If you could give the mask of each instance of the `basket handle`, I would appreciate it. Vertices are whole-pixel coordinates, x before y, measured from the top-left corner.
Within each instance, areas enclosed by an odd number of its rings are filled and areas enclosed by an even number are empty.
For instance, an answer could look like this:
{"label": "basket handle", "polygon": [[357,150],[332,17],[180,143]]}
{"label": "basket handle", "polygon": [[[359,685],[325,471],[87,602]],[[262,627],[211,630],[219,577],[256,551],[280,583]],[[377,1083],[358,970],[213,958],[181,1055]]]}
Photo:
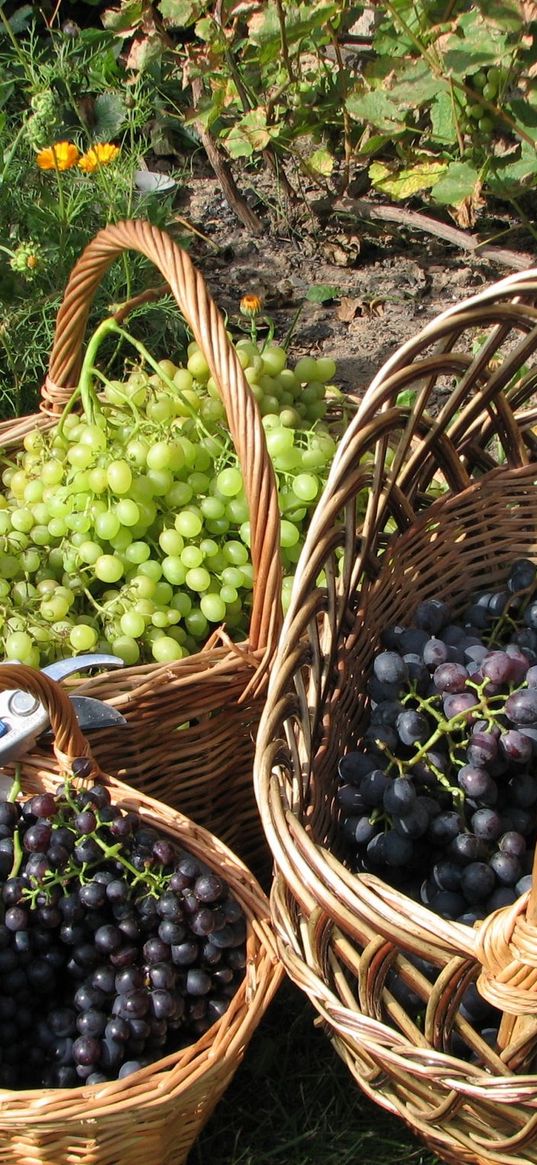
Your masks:
{"label": "basket handle", "polygon": [[87,775],[95,777],[102,775],[97,763],[93,758],[89,744],[79,726],[74,706],[66,691],[61,685],[39,670],[24,664],[7,663],[0,666],[0,691],[20,689],[35,696],[45,708],[49,717],[54,740],[54,751],[61,770],[70,770],[75,759],[86,758],[90,763],[91,767]]}
{"label": "basket handle", "polygon": [[281,569],[279,543],[280,520],[275,476],[266,445],[265,435],[256,401],[248,386],[236,353],[229,341],[222,316],[209,293],[203,276],[193,265],[188,255],[166,234],[146,221],[132,220],[111,225],[100,231],[86,248],[72,270],[58,315],[47,377],[42,390],[42,411],[58,414],[77,386],[82,363],[82,348],[90,306],[100,282],[114,260],[127,250],[136,250],[154,263],[166,280],[186,321],[206,359],[224,405],[233,442],[240,462],[250,514],[252,560],[254,571],[253,603],[248,646],[270,653],[275,649],[282,620],[281,591]]}

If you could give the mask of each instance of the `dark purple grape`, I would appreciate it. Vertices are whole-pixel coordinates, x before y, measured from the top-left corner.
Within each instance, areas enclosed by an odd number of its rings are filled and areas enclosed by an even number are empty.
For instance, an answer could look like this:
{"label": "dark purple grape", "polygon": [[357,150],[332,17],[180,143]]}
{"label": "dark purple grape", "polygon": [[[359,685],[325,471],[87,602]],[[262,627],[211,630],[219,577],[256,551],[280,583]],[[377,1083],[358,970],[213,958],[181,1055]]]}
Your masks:
{"label": "dark purple grape", "polygon": [[115,991],[119,994],[128,994],[134,991],[140,990],[144,984],[144,975],[142,971],[139,967],[129,967],[117,973],[115,977]]}
{"label": "dark purple grape", "polygon": [[105,1029],[105,1038],[116,1040],[122,1043],[126,1043],[129,1039],[131,1035],[131,1029],[127,1020],[117,1015],[108,1020]]}
{"label": "dark purple grape", "polygon": [[87,863],[90,864],[97,862],[102,858],[102,851],[97,842],[91,837],[87,837],[76,844],[74,848],[74,854],[77,861],[81,864]]}
{"label": "dark purple grape", "polygon": [[102,1010],[106,1004],[106,996],[104,992],[97,987],[92,986],[90,983],[84,983],[75,992],[73,1001],[77,1011],[86,1011],[91,1009]]}
{"label": "dark purple grape", "polygon": [[[514,678],[515,670],[510,656],[505,651],[491,651],[481,662],[480,667],[483,678],[488,680],[495,685],[504,685],[510,683]],[[490,690],[488,685],[486,690]]]}
{"label": "dark purple grape", "polygon": [[403,744],[408,745],[426,742],[431,734],[431,726],[427,717],[421,713],[413,710],[409,710],[400,714],[397,719],[396,724],[397,731]]}
{"label": "dark purple grape", "polygon": [[157,902],[156,907],[157,914],[162,918],[167,918],[173,921],[182,921],[184,914],[182,904],[177,894],[172,891],[166,890],[160,897]]}
{"label": "dark purple grape", "polygon": [[507,783],[507,787],[512,805],[523,809],[527,809],[534,805],[537,801],[537,778],[526,772],[521,772],[515,776],[511,777]]}
{"label": "dark purple grape", "polygon": [[525,688],[512,693],[507,699],[505,705],[505,713],[515,725],[531,726],[537,722],[537,691],[533,688]]}
{"label": "dark purple grape", "polygon": [[413,847],[412,840],[403,836],[394,829],[387,831],[384,836],[384,861],[390,867],[399,867],[408,865],[413,855]]}
{"label": "dark purple grape", "polygon": [[[359,785],[363,777],[378,767],[378,757],[361,752],[350,752],[339,760],[338,767],[338,773],[339,777],[342,782],[348,782],[353,785]],[[185,881],[184,886],[173,886],[173,880],[175,876],[173,874],[170,883],[173,889],[183,889],[187,884],[191,885],[199,873],[199,868],[188,882]],[[182,869],[178,872],[183,873]]]}
{"label": "dark purple grape", "polygon": [[410,810],[403,815],[393,817],[393,827],[398,834],[403,837],[408,839],[415,840],[423,836],[428,830],[429,824],[432,819],[428,804],[427,805],[428,798],[418,797]]}
{"label": "dark purple grape", "polygon": [[495,874],[491,866],[481,862],[474,862],[463,868],[461,878],[461,890],[466,900],[471,904],[483,901],[493,892],[496,884]]}
{"label": "dark purple grape", "polygon": [[23,848],[30,853],[45,853],[52,837],[52,827],[48,821],[40,820],[26,830],[23,839]]}
{"label": "dark purple grape", "polygon": [[504,852],[498,851],[489,859],[489,864],[499,882],[503,885],[508,886],[514,886],[522,875],[522,867],[518,858],[514,855]]}
{"label": "dark purple grape", "polygon": [[149,1005],[148,994],[144,989],[140,989],[117,996],[120,1001],[119,1014],[126,1018],[140,1019],[146,1015]]}
{"label": "dark purple grape", "polygon": [[493,809],[483,808],[478,810],[472,815],[470,823],[473,833],[479,838],[485,841],[493,841],[497,839],[504,830],[501,815]]}
{"label": "dark purple grape", "polygon": [[498,844],[498,849],[502,852],[507,853],[519,858],[526,852],[526,841],[523,835],[514,831],[504,833],[499,839]]}
{"label": "dark purple grape", "polygon": [[498,751],[498,737],[495,733],[474,729],[468,745],[467,752],[468,762],[472,765],[485,766],[496,758]]}
{"label": "dark purple grape", "polygon": [[436,668],[433,674],[433,683],[438,692],[451,694],[465,692],[468,679],[468,675],[465,667],[460,664],[448,662],[443,664]]}
{"label": "dark purple grape", "polygon": [[168,840],[164,838],[160,838],[153,844],[153,856],[164,866],[174,865],[177,855],[176,847]]}
{"label": "dark purple grape", "polygon": [[403,816],[414,807],[416,799],[416,791],[412,781],[406,778],[394,778],[385,788],[383,798],[383,806],[385,811],[390,814],[395,814],[399,816]]}
{"label": "dark purple grape", "polygon": [[84,1066],[94,1065],[100,1062],[101,1056],[101,1044],[99,1040],[88,1036],[80,1036],[73,1042],[72,1049],[72,1055],[75,1063]]}
{"label": "dark purple grape", "polygon": [[507,584],[508,588],[512,593],[516,593],[534,586],[537,574],[537,569],[534,563],[528,559],[519,559],[513,565],[511,569]]}
{"label": "dark purple grape", "polygon": [[459,718],[469,722],[473,719],[473,711],[476,707],[477,696],[466,692],[445,695],[443,699],[443,710],[447,719]]}
{"label": "dark purple grape", "polygon": [[79,890],[79,899],[81,904],[86,908],[93,910],[97,910],[104,906],[106,899],[106,886],[99,882],[93,880],[81,886]]}
{"label": "dark purple grape", "polygon": [[37,794],[30,799],[29,804],[29,809],[32,815],[37,818],[49,818],[55,815],[58,807],[55,795],[49,792]]}
{"label": "dark purple grape", "polygon": [[444,918],[453,920],[459,917],[464,910],[466,906],[465,900],[462,895],[456,892],[445,890],[439,890],[431,899],[429,904],[432,910],[440,916]]}
{"label": "dark purple grape", "polygon": [[111,924],[106,924],[99,927],[94,933],[93,940],[97,951],[105,955],[117,951],[123,942],[123,937],[122,933],[118,927]]}
{"label": "dark purple grape", "polygon": [[358,786],[349,785],[340,785],[336,794],[338,803],[346,813],[355,815],[364,813],[366,806],[362,795]]}
{"label": "dark purple grape", "polygon": [[80,1013],[77,1018],[76,1023],[76,1027],[80,1035],[98,1037],[102,1035],[105,1029],[107,1022],[107,1018],[104,1012],[94,1009],[90,1009]]}
{"label": "dark purple grape", "polygon": [[85,809],[76,815],[73,823],[79,834],[83,836],[94,832],[97,826],[97,818],[95,813],[90,809]]}
{"label": "dark purple grape", "polygon": [[120,1068],[118,1074],[118,1079],[122,1079],[140,1070],[142,1066],[141,1062],[137,1060],[131,1060],[123,1063]]}
{"label": "dark purple grape", "polygon": [[11,906],[6,910],[4,918],[4,926],[10,931],[26,930],[30,922],[29,912],[21,906]]}
{"label": "dark purple grape", "polygon": [[397,652],[386,651],[376,655],[373,665],[373,672],[376,679],[383,683],[402,685],[406,682],[408,675],[407,669],[401,657]]}
{"label": "dark purple grape", "polygon": [[389,783],[389,779],[382,769],[374,769],[365,775],[362,779],[360,788],[366,805],[372,808],[381,806],[383,802],[383,798],[385,789]]}
{"label": "dark purple grape", "polygon": [[186,991],[189,995],[198,996],[204,996],[211,990],[212,984],[211,976],[207,972],[200,968],[190,968],[187,972],[185,985]]}
{"label": "dark purple grape", "polygon": [[467,796],[476,801],[480,801],[485,805],[491,806],[496,803],[498,795],[497,786],[490,776],[486,769],[469,764],[462,767],[457,774],[457,782]]}
{"label": "dark purple grape", "polygon": [[499,741],[499,745],[502,752],[510,761],[517,763],[528,763],[533,753],[533,744],[530,738],[515,729],[511,729],[501,735]]}
{"label": "dark purple grape", "polygon": [[464,822],[460,814],[453,810],[440,813],[429,822],[428,835],[435,844],[446,845],[464,830]]}
{"label": "dark purple grape", "polygon": [[154,936],[146,941],[143,947],[143,956],[147,963],[160,963],[169,959],[170,947],[161,938]]}

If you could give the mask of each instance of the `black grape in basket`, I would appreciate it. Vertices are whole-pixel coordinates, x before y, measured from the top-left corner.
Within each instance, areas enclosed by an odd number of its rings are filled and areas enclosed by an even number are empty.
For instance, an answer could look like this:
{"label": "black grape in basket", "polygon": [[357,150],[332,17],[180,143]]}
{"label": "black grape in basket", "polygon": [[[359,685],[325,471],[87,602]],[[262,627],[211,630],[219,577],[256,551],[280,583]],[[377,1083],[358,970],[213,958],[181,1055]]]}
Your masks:
{"label": "black grape in basket", "polygon": [[506,584],[474,595],[458,620],[443,601],[431,599],[418,604],[412,626],[394,625],[385,629],[369,682],[369,717],[360,747],[340,758],[338,800],[343,843],[356,870],[379,874],[438,913],[469,923],[515,898],[528,875],[537,828],[537,778],[534,774],[537,751],[537,566],[525,559],[514,562]]}
{"label": "black grape in basket", "polygon": [[245,916],[222,878],[130,813],[111,805],[109,792],[103,785],[80,790],[69,780],[54,793],[38,794],[24,802],[0,801],[0,1086],[12,1088],[67,1087],[121,1078],[176,1049],[193,1042],[224,1014],[245,972]]}

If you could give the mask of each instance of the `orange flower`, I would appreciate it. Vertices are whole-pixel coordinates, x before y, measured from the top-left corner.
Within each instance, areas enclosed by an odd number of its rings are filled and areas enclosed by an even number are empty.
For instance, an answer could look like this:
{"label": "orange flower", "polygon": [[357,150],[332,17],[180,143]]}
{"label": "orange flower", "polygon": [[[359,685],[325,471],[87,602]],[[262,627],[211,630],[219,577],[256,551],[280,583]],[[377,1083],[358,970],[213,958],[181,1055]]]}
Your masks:
{"label": "orange flower", "polygon": [[101,165],[105,165],[114,160],[119,154],[119,147],[109,143],[98,143],[89,149],[80,159],[78,163],[79,167],[86,173],[91,173]]}
{"label": "orange flower", "polygon": [[67,141],[61,141],[39,151],[36,157],[36,163],[39,168],[43,170],[55,170],[62,171],[70,169],[77,164],[80,154],[76,145]]}
{"label": "orange flower", "polygon": [[240,301],[240,313],[248,317],[252,318],[258,315],[262,309],[263,303],[262,299],[258,296],[254,294],[245,294]]}

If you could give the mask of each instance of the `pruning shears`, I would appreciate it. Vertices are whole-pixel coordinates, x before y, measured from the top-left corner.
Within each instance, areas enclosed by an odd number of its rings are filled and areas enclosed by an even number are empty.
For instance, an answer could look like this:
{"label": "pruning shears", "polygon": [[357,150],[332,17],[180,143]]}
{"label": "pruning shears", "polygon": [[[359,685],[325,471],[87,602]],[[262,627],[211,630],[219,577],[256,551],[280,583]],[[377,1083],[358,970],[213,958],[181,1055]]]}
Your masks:
{"label": "pruning shears", "polygon": [[[13,689],[0,692],[0,767],[20,759],[35,743],[37,738],[50,727],[49,717],[45,708],[35,696],[21,689]],[[94,698],[73,694],[70,698],[74,706],[79,724],[83,732],[90,732],[95,728],[127,723],[124,716],[115,709]],[[57,681],[69,675],[94,668],[113,668],[122,666],[124,661],[118,657],[102,653],[90,653],[57,661],[42,668],[44,674]]]}

